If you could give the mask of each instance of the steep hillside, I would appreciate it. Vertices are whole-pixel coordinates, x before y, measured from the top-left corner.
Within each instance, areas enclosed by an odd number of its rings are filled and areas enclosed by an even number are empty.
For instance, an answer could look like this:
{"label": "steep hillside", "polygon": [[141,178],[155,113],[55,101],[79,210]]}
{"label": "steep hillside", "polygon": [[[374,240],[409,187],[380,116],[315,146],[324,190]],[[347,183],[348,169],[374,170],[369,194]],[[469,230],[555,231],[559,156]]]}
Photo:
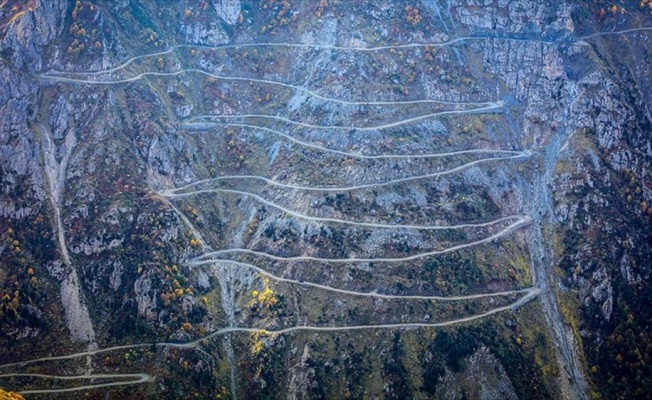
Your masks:
{"label": "steep hillside", "polygon": [[259,398],[264,399],[419,398],[645,398],[650,375],[650,224],[652,220],[650,45],[652,19],[650,3],[458,1],[436,2],[237,0],[117,1],[5,0],[0,9],[0,173],[0,386],[31,398]]}

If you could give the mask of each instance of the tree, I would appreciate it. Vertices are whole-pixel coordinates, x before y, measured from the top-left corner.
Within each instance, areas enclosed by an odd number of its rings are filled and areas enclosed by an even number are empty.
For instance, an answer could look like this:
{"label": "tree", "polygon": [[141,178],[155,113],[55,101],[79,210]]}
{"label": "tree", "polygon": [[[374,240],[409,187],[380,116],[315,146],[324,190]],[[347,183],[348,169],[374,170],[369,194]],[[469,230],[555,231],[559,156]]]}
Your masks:
{"label": "tree", "polygon": [[8,392],[0,388],[0,400],[24,400],[23,396],[15,392]]}

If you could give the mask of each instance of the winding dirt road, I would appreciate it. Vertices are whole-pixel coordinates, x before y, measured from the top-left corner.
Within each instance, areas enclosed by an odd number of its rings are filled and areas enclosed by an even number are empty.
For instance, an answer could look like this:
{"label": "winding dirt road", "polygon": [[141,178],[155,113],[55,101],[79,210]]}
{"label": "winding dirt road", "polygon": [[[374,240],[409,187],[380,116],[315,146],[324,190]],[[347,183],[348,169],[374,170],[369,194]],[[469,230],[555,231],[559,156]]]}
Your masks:
{"label": "winding dirt road", "polygon": [[[185,197],[197,194],[228,190],[219,188],[198,190],[187,192],[183,191],[191,187],[208,182],[217,182],[225,180],[237,180],[248,179],[259,180],[271,185],[278,187],[295,190],[321,192],[334,192],[351,191],[363,189],[367,189],[391,185],[447,175],[469,168],[482,163],[493,161],[498,161],[521,158],[525,158],[530,156],[531,152],[513,152],[517,154],[509,157],[498,157],[486,158],[473,161],[448,170],[427,174],[394,179],[383,182],[339,187],[322,187],[295,185],[282,183],[259,175],[229,175],[197,181],[181,187],[164,190],[159,192],[162,196],[169,197]],[[244,191],[239,193],[255,195]]]}
{"label": "winding dirt road", "polygon": [[123,374],[97,374],[70,376],[60,375],[51,375],[31,373],[12,373],[10,374],[1,374],[0,378],[18,378],[22,377],[47,379],[52,380],[61,380],[65,381],[76,380],[109,379],[129,379],[121,381],[113,381],[101,383],[77,386],[68,388],[24,390],[20,392],[22,395],[37,394],[60,393],[71,392],[109,387],[122,386],[144,383],[152,380],[151,376],[145,373]]}
{"label": "winding dirt road", "polygon": [[562,45],[583,44],[581,41],[599,36],[625,34],[652,30],[652,27],[642,27],[617,31],[605,32],[598,32],[579,38],[574,41],[557,41],[531,37],[499,36],[470,36],[455,38],[447,41],[426,43],[416,43],[380,46],[371,46],[367,47],[357,46],[345,46],[318,44],[280,42],[227,44],[216,46],[210,46],[187,44],[174,45],[163,51],[136,56],[130,58],[118,66],[106,70],[75,72],[59,71],[53,70],[48,73],[74,73],[78,75],[92,75],[112,73],[125,68],[138,60],[153,57],[158,57],[172,53],[178,49],[184,48],[195,49],[220,50],[260,47],[285,47],[314,50],[332,50],[366,52],[371,52],[411,48],[436,47],[444,47],[468,41],[497,40],[503,40],[537,42]]}
{"label": "winding dirt road", "polygon": [[499,297],[526,293],[530,293],[534,288],[529,288],[518,290],[496,292],[466,295],[440,296],[432,295],[433,296],[423,295],[395,295],[379,293],[375,291],[369,292],[360,292],[342,289],[306,281],[301,281],[293,279],[280,277],[252,264],[229,260],[221,260],[200,261],[191,264],[197,266],[201,265],[220,264],[230,264],[235,266],[249,268],[276,281],[320,289],[332,292],[355,296],[379,298],[393,300],[397,299],[410,300],[456,301],[478,299],[490,297]]}
{"label": "winding dirt road", "polygon": [[264,257],[278,261],[314,261],[328,263],[351,263],[355,262],[359,263],[380,262],[402,262],[456,251],[497,240],[532,222],[532,218],[528,216],[520,216],[516,222],[508,226],[502,230],[490,236],[477,241],[467,243],[454,246],[440,250],[431,251],[404,257],[390,258],[340,258],[332,259],[307,256],[281,257],[262,252],[255,251],[247,249],[239,249],[233,248],[216,251],[204,254],[193,259],[189,262],[196,264],[205,261],[214,261],[211,257],[217,256],[230,253],[241,253]]}
{"label": "winding dirt road", "polygon": [[504,107],[504,101],[494,101],[485,106],[470,109],[442,111],[426,114],[389,123],[373,126],[354,126],[332,125],[321,125],[305,123],[278,116],[271,115],[257,114],[223,115],[203,115],[195,116],[192,120],[201,119],[220,119],[249,118],[272,119],[294,125],[298,127],[325,130],[340,130],[375,131],[389,129],[434,118],[439,116],[463,114],[477,114],[498,111]]}

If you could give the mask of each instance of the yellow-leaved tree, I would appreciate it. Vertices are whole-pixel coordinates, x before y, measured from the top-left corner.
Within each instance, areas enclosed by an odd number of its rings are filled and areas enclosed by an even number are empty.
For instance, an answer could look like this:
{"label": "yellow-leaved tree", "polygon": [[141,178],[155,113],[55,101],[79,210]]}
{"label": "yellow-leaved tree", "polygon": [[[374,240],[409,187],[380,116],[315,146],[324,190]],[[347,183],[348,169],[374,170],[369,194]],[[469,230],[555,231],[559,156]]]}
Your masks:
{"label": "yellow-leaved tree", "polygon": [[24,400],[23,396],[15,392],[8,392],[0,388],[0,400]]}

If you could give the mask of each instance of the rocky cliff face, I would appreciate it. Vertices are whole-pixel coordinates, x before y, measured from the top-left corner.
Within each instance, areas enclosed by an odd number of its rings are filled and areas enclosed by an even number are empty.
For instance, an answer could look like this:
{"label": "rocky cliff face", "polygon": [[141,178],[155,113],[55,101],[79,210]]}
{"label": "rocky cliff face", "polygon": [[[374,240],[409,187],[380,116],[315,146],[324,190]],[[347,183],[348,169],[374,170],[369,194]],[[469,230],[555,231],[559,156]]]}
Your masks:
{"label": "rocky cliff face", "polygon": [[[649,67],[650,16],[647,2],[621,6],[535,1],[425,1],[399,5],[389,2],[190,1],[181,3],[62,1],[7,2],[0,5],[0,74],[5,90],[0,90],[0,352],[1,386],[29,394],[49,386],[36,373],[63,376],[91,396],[234,398],[531,398],[644,397],[649,367],[649,224],[652,217]],[[52,354],[71,357],[45,360],[35,358]]]}

